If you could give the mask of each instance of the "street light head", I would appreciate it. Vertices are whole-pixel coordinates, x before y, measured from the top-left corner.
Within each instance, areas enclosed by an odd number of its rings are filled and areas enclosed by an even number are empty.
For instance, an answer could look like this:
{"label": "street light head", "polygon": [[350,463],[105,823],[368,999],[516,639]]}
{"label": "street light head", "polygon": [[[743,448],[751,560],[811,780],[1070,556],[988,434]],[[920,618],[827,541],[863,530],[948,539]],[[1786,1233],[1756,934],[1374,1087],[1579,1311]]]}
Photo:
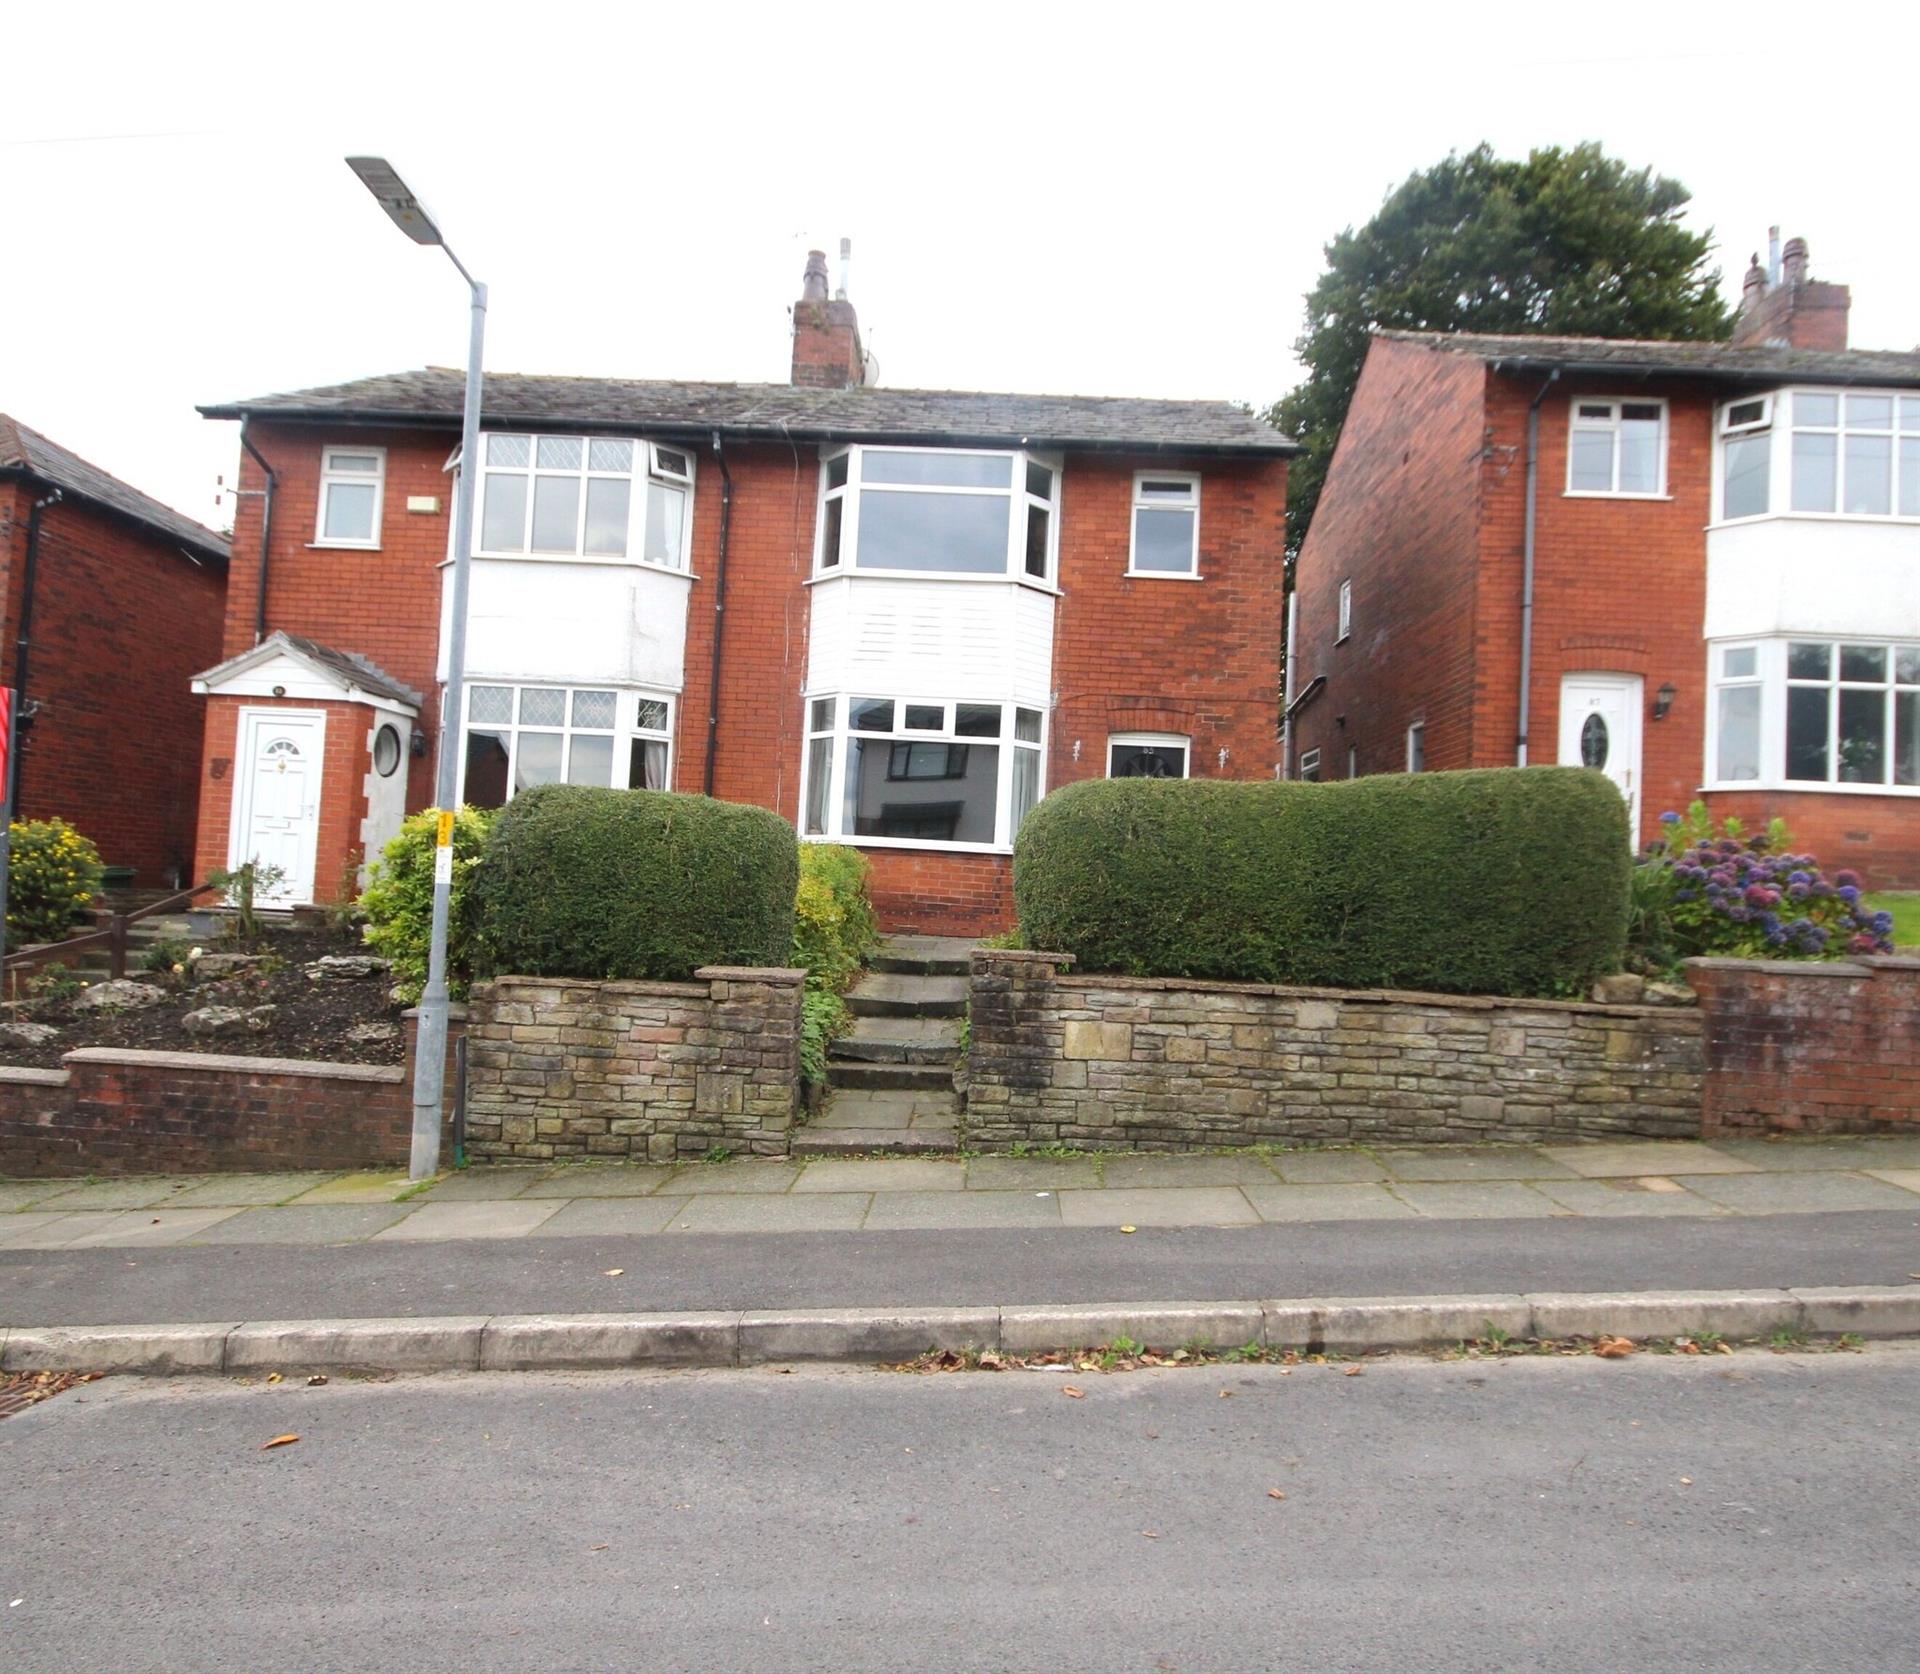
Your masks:
{"label": "street light head", "polygon": [[425,245],[443,245],[443,239],[432,217],[386,159],[377,157],[347,157],[346,162],[397,226],[416,242]]}

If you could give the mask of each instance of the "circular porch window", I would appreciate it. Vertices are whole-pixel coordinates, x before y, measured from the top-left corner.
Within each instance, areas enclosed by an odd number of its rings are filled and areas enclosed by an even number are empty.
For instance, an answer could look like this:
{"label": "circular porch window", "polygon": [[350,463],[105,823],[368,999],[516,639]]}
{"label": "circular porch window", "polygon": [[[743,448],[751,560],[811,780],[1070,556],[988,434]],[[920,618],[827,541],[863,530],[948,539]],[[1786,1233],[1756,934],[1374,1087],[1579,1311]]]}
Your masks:
{"label": "circular porch window", "polygon": [[1586,717],[1580,732],[1581,763],[1588,768],[1601,769],[1605,767],[1609,756],[1609,734],[1606,719],[1600,713],[1591,713]]}
{"label": "circular porch window", "polygon": [[373,762],[376,773],[383,778],[392,776],[397,769],[402,756],[402,743],[397,728],[390,724],[380,726],[376,734],[373,746]]}

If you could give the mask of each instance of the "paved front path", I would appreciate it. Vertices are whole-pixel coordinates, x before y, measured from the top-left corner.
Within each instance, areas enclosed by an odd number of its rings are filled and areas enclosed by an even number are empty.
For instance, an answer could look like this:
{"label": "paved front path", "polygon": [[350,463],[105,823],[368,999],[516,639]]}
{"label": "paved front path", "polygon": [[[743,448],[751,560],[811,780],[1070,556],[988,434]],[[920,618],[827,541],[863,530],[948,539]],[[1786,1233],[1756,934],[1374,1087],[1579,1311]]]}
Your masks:
{"label": "paved front path", "polygon": [[1920,1627],[1911,1515],[1920,1487],[1920,1355],[1889,1346],[1861,1354],[1436,1362],[1409,1359],[1314,1367],[912,1376],[838,1371],[463,1376],[364,1383],[105,1380],[0,1423],[0,1470],[11,1514],[0,1523],[0,1652],[16,1670],[381,1669],[476,1674],[558,1669],[755,1670],[1240,1674],[1250,1669],[1841,1672],[1912,1668]]}
{"label": "paved front path", "polygon": [[1221,1227],[1310,1222],[1649,1217],[1740,1217],[1835,1211],[1920,1211],[1920,1136],[1799,1141],[1653,1142],[1541,1148],[1498,1147],[1050,1158],[744,1160],[670,1168],[620,1165],[531,1168],[476,1167],[416,1191],[401,1175],[294,1174],[0,1182],[0,1249],[39,1250],[197,1245],[317,1245],[643,1234],[735,1234],[1143,1227]]}

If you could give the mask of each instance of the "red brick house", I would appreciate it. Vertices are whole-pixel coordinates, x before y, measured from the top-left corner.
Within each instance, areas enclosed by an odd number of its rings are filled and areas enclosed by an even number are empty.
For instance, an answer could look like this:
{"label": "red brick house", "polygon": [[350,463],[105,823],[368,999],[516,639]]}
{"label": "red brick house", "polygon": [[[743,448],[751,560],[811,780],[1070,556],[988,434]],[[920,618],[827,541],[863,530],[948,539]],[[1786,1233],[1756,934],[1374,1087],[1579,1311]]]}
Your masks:
{"label": "red brick house", "polygon": [[[854,312],[814,255],[794,317],[790,384],[693,384],[491,374],[485,379],[464,713],[455,729],[464,801],[490,805],[551,779],[708,793],[777,809],[808,838],[854,843],[869,854],[882,919],[891,927],[972,934],[1009,924],[1011,840],[1027,810],[1052,786],[1110,772],[1269,778],[1275,775],[1287,439],[1229,403],[888,390],[870,385]],[[201,409],[243,423],[242,487],[272,492],[242,501],[223,662],[197,682],[208,699],[200,868],[271,853],[287,873],[286,900],[335,900],[404,814],[431,798],[462,386],[459,372],[429,369]]]}
{"label": "red brick house", "polygon": [[1304,777],[1554,762],[1602,766],[1627,794],[1642,841],[1656,834],[1660,815],[1703,795],[1714,812],[1759,824],[1781,815],[1801,846],[1882,886],[1920,885],[1920,355],[1847,349],[1848,289],[1807,278],[1805,244],[1791,240],[1779,273],[1753,268],[1731,344],[1381,332],[1373,340],[1298,568],[1288,690],[1290,771]]}
{"label": "red brick house", "polygon": [[228,539],[152,499],[13,419],[0,416],[0,683],[20,689],[22,722],[16,788],[21,819],[64,818],[95,842],[115,881],[145,888],[178,886],[193,866],[199,792],[202,705],[189,691],[189,677],[219,653],[229,555]]}

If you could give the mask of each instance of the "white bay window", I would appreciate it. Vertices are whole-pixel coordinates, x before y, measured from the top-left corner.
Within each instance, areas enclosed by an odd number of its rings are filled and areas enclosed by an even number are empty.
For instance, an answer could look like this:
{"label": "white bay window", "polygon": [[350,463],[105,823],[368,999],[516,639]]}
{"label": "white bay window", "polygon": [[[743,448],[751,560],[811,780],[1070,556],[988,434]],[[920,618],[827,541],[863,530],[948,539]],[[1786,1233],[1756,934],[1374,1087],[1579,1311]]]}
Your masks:
{"label": "white bay window", "polygon": [[520,790],[547,783],[566,783],[615,788],[670,789],[672,699],[664,695],[607,687],[503,684],[479,681],[466,685],[461,801],[477,807],[501,807]]}
{"label": "white bay window", "polygon": [[816,573],[1002,577],[1048,584],[1055,566],[1059,472],[1058,462],[1021,452],[856,446],[832,454],[823,462]]}
{"label": "white bay window", "polygon": [[1920,519],[1920,395],[1889,390],[1799,388],[1734,399],[1719,409],[1718,514],[1724,522],[1776,514],[1863,519]]}
{"label": "white bay window", "polygon": [[809,698],[802,798],[804,836],[872,845],[992,850],[1010,847],[1022,821],[1044,792],[1044,718],[1041,709],[1005,702],[836,695]]}
{"label": "white bay window", "polygon": [[475,551],[482,555],[634,561],[683,572],[688,564],[694,461],[689,449],[629,438],[487,432],[483,437]]}
{"label": "white bay window", "polygon": [[1708,757],[1709,784],[1728,787],[1759,784],[1777,789],[1920,792],[1920,643],[1801,638],[1781,638],[1710,646],[1713,689]]}

